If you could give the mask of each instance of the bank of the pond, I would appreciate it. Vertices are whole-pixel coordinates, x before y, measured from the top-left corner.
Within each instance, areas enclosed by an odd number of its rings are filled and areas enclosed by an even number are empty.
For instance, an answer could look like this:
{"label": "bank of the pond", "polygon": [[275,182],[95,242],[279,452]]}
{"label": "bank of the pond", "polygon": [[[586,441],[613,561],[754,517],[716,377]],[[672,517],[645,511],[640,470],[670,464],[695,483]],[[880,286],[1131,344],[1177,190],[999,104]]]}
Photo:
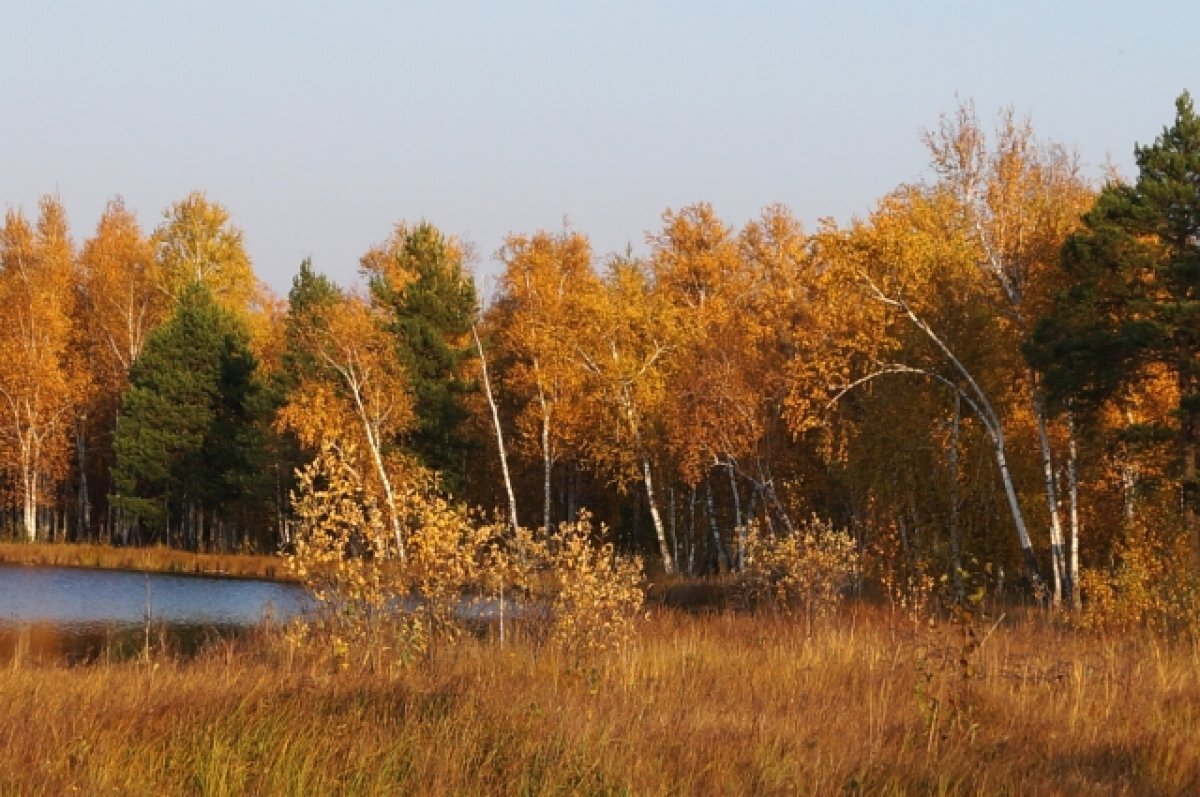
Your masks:
{"label": "bank of the pond", "polygon": [[266,555],[195,553],[161,546],[145,547],[120,547],[92,544],[0,542],[0,564],[56,566],[135,571],[173,574],[249,578],[277,581],[294,581],[281,556]]}
{"label": "bank of the pond", "polygon": [[78,663],[104,659],[119,660],[152,647],[189,656],[206,644],[285,622],[306,609],[310,601],[301,585],[254,578],[87,567],[68,567],[44,564],[0,564],[0,666],[21,661]]}

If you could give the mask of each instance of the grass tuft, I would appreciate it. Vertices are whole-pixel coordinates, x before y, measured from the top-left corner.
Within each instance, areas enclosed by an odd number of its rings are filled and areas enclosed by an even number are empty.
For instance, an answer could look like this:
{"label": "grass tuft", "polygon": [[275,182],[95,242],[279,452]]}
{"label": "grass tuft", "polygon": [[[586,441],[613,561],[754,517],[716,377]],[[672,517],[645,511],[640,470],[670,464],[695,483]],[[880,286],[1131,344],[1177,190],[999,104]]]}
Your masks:
{"label": "grass tuft", "polygon": [[1182,795],[1200,792],[1200,749],[1192,735],[1200,723],[1200,664],[1196,645],[1172,644],[1152,635],[1127,634],[1117,639],[1074,632],[1035,616],[1005,619],[962,667],[960,630],[952,625],[914,626],[876,608],[855,606],[811,631],[803,620],[722,613],[698,615],[654,608],[631,645],[581,662],[550,647],[515,638],[502,650],[484,636],[466,638],[431,664],[380,672],[331,672],[325,659],[291,651],[273,631],[220,643],[195,658],[97,663],[81,667],[21,664],[0,671],[0,793],[40,794],[651,795],[722,794],[965,794]]}

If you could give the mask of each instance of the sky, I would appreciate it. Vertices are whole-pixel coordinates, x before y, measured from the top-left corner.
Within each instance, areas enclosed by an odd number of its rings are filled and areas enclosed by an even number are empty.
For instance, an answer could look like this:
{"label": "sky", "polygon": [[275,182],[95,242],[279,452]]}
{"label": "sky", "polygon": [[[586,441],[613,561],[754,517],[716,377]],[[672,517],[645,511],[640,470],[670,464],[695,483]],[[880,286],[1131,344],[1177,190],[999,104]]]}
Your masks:
{"label": "sky", "polygon": [[1174,117],[1174,100],[1185,88],[1200,94],[1200,3],[1020,0],[1010,2],[709,0],[418,2],[225,2],[45,0],[5,4],[0,42],[0,205],[35,215],[39,197],[53,193],[65,204],[77,242],[91,236],[107,201],[120,194],[148,233],[167,207],[197,189],[229,210],[261,279],[284,296],[303,258],[344,286],[358,281],[358,258],[401,222],[428,221],[472,246],[478,280],[485,292],[500,268],[495,254],[508,234],[572,228],[590,236],[597,258],[632,247],[639,254],[666,210],[709,201],[722,219],[738,228],[771,203],[784,203],[811,230],[822,216],[845,222],[868,213],[885,192],[929,175],[920,134],[968,99],[988,122],[1006,105],[1030,118],[1039,136],[1075,148],[1088,174],[1098,177],[1107,161],[1131,176],[1133,144],[1151,142]]}

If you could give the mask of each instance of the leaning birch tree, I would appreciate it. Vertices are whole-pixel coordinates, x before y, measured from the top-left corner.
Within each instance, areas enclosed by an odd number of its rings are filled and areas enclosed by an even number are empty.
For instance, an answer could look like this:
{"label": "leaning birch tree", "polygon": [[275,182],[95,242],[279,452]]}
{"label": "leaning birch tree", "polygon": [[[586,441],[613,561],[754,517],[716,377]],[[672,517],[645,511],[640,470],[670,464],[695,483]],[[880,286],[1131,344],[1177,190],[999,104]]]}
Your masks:
{"label": "leaning birch tree", "polygon": [[[991,296],[993,307],[1010,322],[1009,345],[1018,350],[1030,338],[1037,320],[1047,312],[1050,301],[1062,282],[1062,270],[1058,267],[1059,253],[1068,236],[1080,226],[1080,217],[1090,204],[1093,195],[1081,174],[1076,159],[1065,147],[1037,139],[1029,122],[1019,122],[1011,108],[1000,113],[994,134],[989,138],[970,103],[963,103],[952,116],[943,116],[939,127],[924,136],[938,180],[923,189],[928,195],[949,195],[954,205],[942,220],[950,235],[961,235],[972,245],[975,272]],[[1056,605],[1072,593],[1078,572],[1066,548],[1046,401],[1038,374],[1026,364],[1022,378],[1026,401],[1036,426],[1051,549],[1052,596]],[[1073,424],[1067,423],[1068,436],[1073,434]]]}
{"label": "leaning birch tree", "polygon": [[797,332],[797,355],[788,366],[794,389],[789,398],[789,420],[796,433],[823,424],[842,399],[882,378],[918,379],[944,386],[978,420],[988,439],[1028,578],[1039,597],[1044,588],[1013,472],[1006,412],[1012,400],[1013,370],[1021,366],[1020,352],[1004,345],[1006,320],[991,310],[973,273],[971,241],[961,234],[947,234],[942,221],[956,207],[947,195],[929,197],[917,187],[904,187],[883,200],[869,219],[842,230],[828,226],[817,237],[819,267],[812,285],[812,319]]}

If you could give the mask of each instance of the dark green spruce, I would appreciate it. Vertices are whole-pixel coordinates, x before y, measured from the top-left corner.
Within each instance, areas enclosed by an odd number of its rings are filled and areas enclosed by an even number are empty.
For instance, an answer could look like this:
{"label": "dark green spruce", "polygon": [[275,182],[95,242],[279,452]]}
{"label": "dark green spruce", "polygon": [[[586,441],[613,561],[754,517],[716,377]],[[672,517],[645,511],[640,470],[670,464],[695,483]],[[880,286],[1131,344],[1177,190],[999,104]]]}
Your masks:
{"label": "dark green spruce", "polygon": [[1062,261],[1072,283],[1058,298],[1053,313],[1041,323],[1028,350],[1031,360],[1045,372],[1047,390],[1057,402],[1086,412],[1143,378],[1151,367],[1165,368],[1176,381],[1179,397],[1171,432],[1177,446],[1177,471],[1185,524],[1193,552],[1200,556],[1200,535],[1197,520],[1197,462],[1200,434],[1200,122],[1187,92],[1177,99],[1175,120],[1152,144],[1134,148],[1139,174],[1134,183],[1113,182],[1104,188],[1092,210],[1084,218],[1084,227],[1066,242]]}
{"label": "dark green spruce", "polygon": [[115,455],[113,504],[142,541],[153,539],[191,548],[226,547],[246,540],[257,518],[264,493],[264,418],[268,407],[256,377],[257,363],[248,346],[248,332],[232,314],[218,306],[207,289],[195,283],[183,291],[174,315],[152,335],[130,373],[130,385],[124,395],[114,443]]}
{"label": "dark green spruce", "polygon": [[404,231],[392,256],[398,259],[398,272],[412,277],[406,285],[394,286],[380,275],[372,275],[369,286],[376,302],[389,313],[388,329],[395,338],[398,357],[410,379],[417,421],[415,428],[405,436],[405,444],[428,466],[440,471],[448,488],[455,491],[465,480],[468,458],[475,446],[464,427],[468,414],[466,399],[477,387],[463,376],[465,361],[473,355],[468,333],[479,306],[473,279],[465,269],[460,251],[433,225],[424,222]]}

